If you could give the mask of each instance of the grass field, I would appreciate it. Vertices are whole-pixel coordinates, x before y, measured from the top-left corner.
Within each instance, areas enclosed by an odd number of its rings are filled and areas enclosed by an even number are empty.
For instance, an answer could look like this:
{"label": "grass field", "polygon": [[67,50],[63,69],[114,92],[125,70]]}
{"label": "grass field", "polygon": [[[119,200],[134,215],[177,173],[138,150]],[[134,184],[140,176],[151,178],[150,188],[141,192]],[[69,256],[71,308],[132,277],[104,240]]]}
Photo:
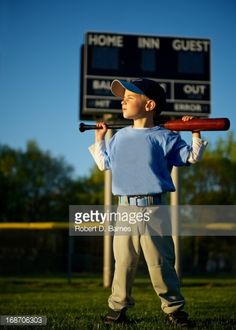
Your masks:
{"label": "grass field", "polygon": [[[169,329],[164,313],[160,310],[160,302],[153,290],[150,282],[148,278],[136,278],[133,290],[133,295],[136,301],[136,306],[129,311],[130,322],[126,325],[104,326],[101,318],[107,310],[107,299],[111,290],[102,288],[102,279],[97,277],[81,276],[73,280],[69,286],[65,278],[0,278],[0,289],[1,293],[0,310],[0,315],[43,315],[47,316],[47,326],[16,326],[0,326],[1,329],[10,329],[14,328],[21,329],[76,329],[80,330],[87,329]],[[195,329],[236,329],[236,279],[224,278],[195,278],[183,278],[182,291],[187,301],[186,310],[196,323]]]}

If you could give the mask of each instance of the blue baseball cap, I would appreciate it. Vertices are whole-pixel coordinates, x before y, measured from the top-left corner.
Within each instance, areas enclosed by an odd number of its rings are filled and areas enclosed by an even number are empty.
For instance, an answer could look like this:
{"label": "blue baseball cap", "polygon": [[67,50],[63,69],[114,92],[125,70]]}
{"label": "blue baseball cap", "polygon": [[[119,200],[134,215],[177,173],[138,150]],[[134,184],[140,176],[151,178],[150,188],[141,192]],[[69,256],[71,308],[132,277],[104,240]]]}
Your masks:
{"label": "blue baseball cap", "polygon": [[116,80],[112,81],[111,86],[111,90],[114,95],[123,98],[126,89],[137,94],[145,95],[146,96],[151,99],[155,101],[157,106],[156,108],[158,113],[159,113],[160,115],[161,111],[165,110],[166,102],[166,94],[164,89],[160,84],[153,80],[144,78],[138,78],[140,79],[135,79],[130,81],[122,80]]}

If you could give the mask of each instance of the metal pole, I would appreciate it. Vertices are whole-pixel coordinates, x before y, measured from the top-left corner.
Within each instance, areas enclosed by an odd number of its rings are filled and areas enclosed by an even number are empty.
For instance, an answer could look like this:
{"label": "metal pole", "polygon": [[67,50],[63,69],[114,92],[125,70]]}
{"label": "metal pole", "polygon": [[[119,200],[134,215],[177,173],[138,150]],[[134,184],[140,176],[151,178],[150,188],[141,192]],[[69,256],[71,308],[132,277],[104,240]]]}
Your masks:
{"label": "metal pole", "polygon": [[[103,285],[106,289],[107,288],[111,286],[112,276],[112,262],[113,258],[112,249],[112,236],[108,234],[104,234],[104,238],[103,257]],[[112,178],[111,177],[111,171],[106,170],[104,174],[104,207],[108,207],[112,205],[112,201],[111,182]],[[109,140],[112,136],[112,130],[108,130],[107,134],[106,135],[107,140]]]}
{"label": "metal pole", "polygon": [[70,285],[72,282],[72,258],[74,250],[74,237],[69,235],[69,233],[68,232],[69,237],[68,235],[68,264],[67,279],[67,283]]}
{"label": "metal pole", "polygon": [[176,188],[176,191],[171,193],[170,195],[171,199],[171,217],[173,234],[173,238],[175,250],[175,267],[177,274],[180,280],[181,274],[181,262],[180,257],[181,259],[180,238],[180,229],[179,231],[180,223],[178,206],[180,203],[180,198],[179,177],[179,171],[178,167],[173,167],[172,172],[172,179],[174,184]]}

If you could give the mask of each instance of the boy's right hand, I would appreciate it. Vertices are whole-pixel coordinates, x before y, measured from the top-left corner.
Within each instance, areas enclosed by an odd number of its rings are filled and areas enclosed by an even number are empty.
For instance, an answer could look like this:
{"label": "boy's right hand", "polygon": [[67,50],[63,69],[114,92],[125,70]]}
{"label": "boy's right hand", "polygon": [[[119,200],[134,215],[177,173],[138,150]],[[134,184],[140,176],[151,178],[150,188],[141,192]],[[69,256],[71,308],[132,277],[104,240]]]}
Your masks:
{"label": "boy's right hand", "polygon": [[105,122],[97,122],[96,125],[97,127],[101,127],[100,129],[96,129],[95,132],[95,140],[96,142],[100,142],[105,139],[105,134],[106,134],[108,130],[107,126]]}

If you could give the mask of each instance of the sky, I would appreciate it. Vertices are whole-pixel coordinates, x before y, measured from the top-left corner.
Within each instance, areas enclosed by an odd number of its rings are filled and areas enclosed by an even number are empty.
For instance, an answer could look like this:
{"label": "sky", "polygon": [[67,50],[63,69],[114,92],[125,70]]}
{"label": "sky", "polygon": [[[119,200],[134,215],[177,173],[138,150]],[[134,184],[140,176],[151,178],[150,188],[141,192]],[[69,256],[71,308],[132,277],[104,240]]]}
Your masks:
{"label": "sky", "polygon": [[[209,117],[229,117],[231,122],[231,130],[235,132],[236,124],[234,99],[236,94],[235,82],[236,72],[236,45],[235,41],[236,29],[236,0],[201,0],[195,1],[177,0],[118,1],[46,0],[0,0],[0,144],[6,144],[13,148],[25,150],[28,140],[35,140],[43,151],[50,151],[53,157],[63,157],[68,164],[74,167],[76,177],[88,176],[94,164],[93,160],[88,151],[88,146],[94,142],[94,131],[80,133],[78,129],[79,120],[80,84],[80,50],[86,32],[90,31],[176,37],[205,38],[211,39],[211,105],[212,111]],[[212,144],[220,137],[225,138],[228,132],[204,132],[203,136]],[[191,141],[191,133],[184,133],[184,139]]]}

